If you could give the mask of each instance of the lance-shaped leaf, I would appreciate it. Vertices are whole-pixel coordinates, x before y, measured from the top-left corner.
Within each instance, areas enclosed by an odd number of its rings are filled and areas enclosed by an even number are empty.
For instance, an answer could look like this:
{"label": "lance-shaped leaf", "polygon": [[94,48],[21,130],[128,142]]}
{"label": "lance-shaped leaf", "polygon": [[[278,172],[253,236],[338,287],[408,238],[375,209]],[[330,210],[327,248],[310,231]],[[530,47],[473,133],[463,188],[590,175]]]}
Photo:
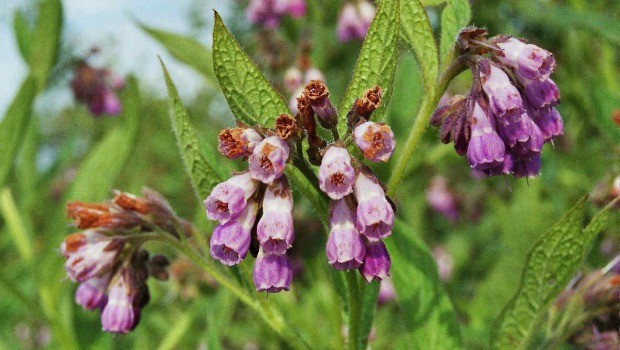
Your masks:
{"label": "lance-shaped leaf", "polygon": [[550,303],[565,286],[576,273],[593,239],[606,223],[608,207],[600,212],[585,229],[581,229],[584,212],[584,205],[588,196],[585,196],[557,223],[544,235],[535,244],[528,256],[522,277],[520,287],[515,296],[503,311],[493,342],[494,348],[501,349],[524,349],[528,347],[540,320]]}
{"label": "lance-shaped leaf", "polygon": [[116,181],[122,173],[125,165],[129,158],[138,133],[141,111],[140,93],[136,79],[131,76],[121,97],[123,109],[119,117],[120,125],[108,133],[90,152],[79,168],[67,198],[71,200],[78,200],[86,202],[101,201],[108,197]]}
{"label": "lance-shaped leaf", "polygon": [[202,200],[208,196],[215,185],[222,181],[221,177],[215,169],[205,158],[202,154],[194,127],[191,122],[179,96],[176,88],[164,64],[160,61],[166,82],[170,101],[170,115],[173,128],[186,171],[190,178],[193,187],[198,198]]}
{"label": "lance-shaped leaf", "polygon": [[471,12],[469,2],[468,0],[448,0],[441,14],[441,28],[440,49],[441,67],[445,68],[451,59],[451,55],[454,47],[457,35],[461,29],[467,26],[471,17]]}
{"label": "lance-shaped leaf", "polygon": [[[374,120],[381,120],[386,108],[389,103],[393,88],[394,75],[397,62],[397,44],[399,36],[400,22],[400,0],[383,0],[379,6],[374,19],[370,26],[362,47],[354,72],[353,77],[339,106],[339,111],[342,117],[346,116],[356,99],[360,97],[367,90],[379,84],[384,90],[383,105],[375,112]],[[346,130],[346,121],[339,121],[339,131],[343,134]]]}
{"label": "lance-shaped leaf", "polygon": [[225,97],[231,110],[237,119],[249,125],[259,125],[272,128],[276,118],[282,114],[291,114],[281,95],[274,89],[240,46],[225,26],[219,14],[215,11],[215,21],[213,33],[213,60],[215,73]]}
{"label": "lance-shaped leaf", "polygon": [[33,103],[36,91],[36,80],[32,77],[28,77],[24,82],[12,103],[9,107],[4,117],[0,123],[0,187],[4,184],[14,163],[15,156],[23,139],[27,123],[30,117]]}
{"label": "lance-shaped leaf", "polygon": [[14,14],[13,21],[13,27],[16,41],[18,45],[18,48],[22,57],[26,63],[29,63],[30,51],[30,45],[32,36],[32,32],[29,24],[27,19],[25,15],[21,10],[17,9]]}
{"label": "lance-shaped leaf", "polygon": [[215,75],[213,68],[212,54],[210,50],[194,38],[177,34],[154,28],[138,23],[138,26],[146,33],[161,44],[174,58],[196,70],[204,76],[209,82],[215,82]]}
{"label": "lance-shaped leaf", "polygon": [[461,348],[460,332],[455,313],[451,303],[440,282],[435,262],[430,251],[423,241],[412,231],[412,227],[401,220],[397,220],[391,238],[384,240],[392,259],[392,276],[398,298],[399,304],[406,316],[406,325],[409,332],[409,341],[408,346],[414,349],[456,349]]}
{"label": "lance-shaped leaf", "polygon": [[29,49],[29,59],[32,74],[37,80],[37,87],[40,91],[45,87],[49,74],[56,61],[59,49],[63,18],[63,10],[61,0],[43,0],[39,6],[39,12],[32,37]]}
{"label": "lance-shaped leaf", "polygon": [[413,52],[421,69],[427,90],[432,89],[433,85],[437,78],[438,72],[438,54],[437,47],[426,11],[419,0],[409,0],[407,1],[401,1],[401,36],[405,42]]}

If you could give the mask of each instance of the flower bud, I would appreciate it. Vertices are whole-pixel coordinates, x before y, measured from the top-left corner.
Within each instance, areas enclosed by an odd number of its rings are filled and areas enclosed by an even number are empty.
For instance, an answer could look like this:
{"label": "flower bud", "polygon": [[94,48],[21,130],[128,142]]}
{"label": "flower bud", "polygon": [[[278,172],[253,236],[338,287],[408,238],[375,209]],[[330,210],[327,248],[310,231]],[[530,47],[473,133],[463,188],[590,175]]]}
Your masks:
{"label": "flower bud", "polygon": [[394,224],[394,210],[386,198],[384,191],[377,179],[373,176],[360,172],[356,178],[354,186],[354,193],[358,203],[357,210],[357,226],[361,234],[365,236],[370,242],[376,242],[390,235]]}
{"label": "flower bud", "polygon": [[305,87],[303,93],[309,101],[310,105],[317,116],[322,126],[328,129],[334,128],[337,124],[338,120],[337,119],[338,116],[335,108],[332,104],[329,98],[329,91],[323,82],[318,80],[311,80]]}
{"label": "flower bud", "polygon": [[330,209],[330,234],[327,242],[326,251],[329,263],[337,270],[350,270],[358,268],[362,263],[365,253],[365,247],[361,237],[355,225],[353,209],[347,198],[332,201]]}
{"label": "flower bud", "polygon": [[134,273],[130,268],[126,267],[121,269],[110,284],[108,301],[102,312],[101,317],[102,327],[104,331],[115,333],[126,334],[136,327],[140,318],[141,309],[145,304],[145,300],[148,301],[148,292],[145,281],[139,278]]}
{"label": "flower bud", "polygon": [[251,178],[251,174],[247,172],[242,174],[233,176],[226,181],[219,184],[214,187],[211,193],[204,202],[206,209],[207,217],[211,220],[218,220],[222,225],[237,215],[245,208],[247,201],[254,193],[257,187],[257,182]]}
{"label": "flower bud", "polygon": [[252,128],[229,128],[221,131],[218,136],[218,149],[220,153],[230,159],[235,159],[249,156],[257,144],[261,142],[263,138]]}
{"label": "flower bud", "polygon": [[390,276],[391,259],[383,242],[379,241],[374,243],[370,243],[366,245],[366,252],[363,263],[359,269],[361,273],[369,284],[372,280],[380,281]]}
{"label": "flower bud", "polygon": [[394,134],[389,126],[383,123],[366,122],[357,126],[354,131],[354,139],[357,145],[363,153],[364,157],[374,162],[378,162],[380,161],[387,162],[393,153],[395,146]]}
{"label": "flower bud", "polygon": [[373,88],[366,90],[361,98],[356,99],[351,110],[347,113],[347,128],[352,129],[362,122],[365,122],[369,120],[373,112],[382,105],[382,99],[383,89],[378,85]]}
{"label": "flower bud", "polygon": [[285,255],[271,255],[260,252],[255,262],[253,274],[253,279],[255,286],[258,291],[264,291],[268,293],[275,293],[289,290],[292,278],[292,266],[289,258]]}
{"label": "flower bud", "polygon": [[503,50],[503,56],[497,54],[496,58],[502,63],[515,69],[516,73],[528,79],[535,80],[546,80],[553,71],[555,67],[555,61],[552,53],[537,46],[532,44],[527,44],[515,38],[507,36],[501,38],[494,43]]}
{"label": "flower bud", "polygon": [[257,226],[257,238],[261,247],[263,252],[267,254],[285,254],[287,249],[291,248],[294,238],[293,221],[292,217],[293,201],[292,194],[284,176],[277,180],[275,180],[266,190],[263,201],[263,214]]}
{"label": "flower bud", "polygon": [[364,39],[375,14],[376,10],[367,0],[363,0],[356,3],[348,2],[344,5],[339,15],[337,27],[337,31],[338,37],[341,42],[345,42],[355,40],[362,40]]}
{"label": "flower bud", "polygon": [[331,146],[326,152],[322,160],[318,176],[320,189],[330,197],[335,200],[342,198],[353,192],[353,185],[355,178],[355,172],[351,164],[351,158],[346,148],[335,146]]}
{"label": "flower bud", "polygon": [[169,279],[169,273],[167,269],[170,265],[170,260],[166,256],[158,254],[152,257],[148,262],[149,274],[153,277],[161,281],[165,281]]}
{"label": "flower bud", "polygon": [[85,309],[88,310],[93,310],[103,308],[106,304],[108,299],[107,294],[108,284],[110,280],[111,274],[108,273],[100,277],[94,277],[80,284],[75,294],[75,301]]}
{"label": "flower bud", "polygon": [[289,155],[289,145],[283,140],[276,136],[272,136],[263,140],[260,144],[256,146],[252,154],[249,158],[249,165],[251,177],[264,183],[269,184],[282,175],[284,171]]}
{"label": "flower bud", "polygon": [[108,205],[89,203],[84,203],[76,201],[67,203],[66,208],[67,217],[68,217],[74,220],[77,227],[81,229],[85,229],[97,227],[101,216],[108,214],[110,209]]}
{"label": "flower bud", "polygon": [[250,199],[242,212],[236,217],[223,224],[219,225],[215,228],[210,240],[210,252],[213,257],[225,265],[232,266],[241,262],[246,256],[248,252],[251,240],[251,231],[255,221],[258,209],[257,203]]}

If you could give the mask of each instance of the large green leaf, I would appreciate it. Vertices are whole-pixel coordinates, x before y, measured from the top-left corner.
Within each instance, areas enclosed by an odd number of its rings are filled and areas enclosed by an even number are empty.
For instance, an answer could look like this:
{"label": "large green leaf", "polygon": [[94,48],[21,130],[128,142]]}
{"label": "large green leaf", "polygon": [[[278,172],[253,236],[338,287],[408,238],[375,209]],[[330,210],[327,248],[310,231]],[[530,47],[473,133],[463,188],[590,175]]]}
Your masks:
{"label": "large green leaf", "polygon": [[[375,114],[381,119],[390,100],[392,94],[394,77],[397,63],[397,44],[399,36],[400,23],[400,0],[384,0],[380,4],[363,44],[354,72],[353,77],[339,106],[340,115],[345,116],[352,106],[355,100],[360,97],[368,89],[378,84],[384,89],[383,104]],[[342,121],[339,124],[339,130],[343,135],[346,130],[346,122]]]}
{"label": "large green leaf", "polygon": [[38,16],[32,36],[29,50],[31,70],[32,74],[37,79],[37,87],[40,91],[45,87],[50,72],[55,63],[59,49],[63,18],[63,10],[61,0],[45,0],[40,3]]}
{"label": "large green leaf", "polygon": [[437,78],[438,72],[438,54],[437,47],[430,23],[425,9],[419,0],[405,0],[401,2],[401,36],[414,54],[423,74],[426,90],[432,89],[433,85]]}
{"label": "large green leaf", "polygon": [[272,87],[224,25],[219,14],[215,11],[215,21],[213,33],[213,58],[215,73],[224,94],[231,110],[237,119],[249,125],[257,124],[268,127],[272,127],[275,120],[280,114],[291,114],[281,95]]}
{"label": "large green leaf", "polygon": [[191,67],[203,75],[209,81],[215,82],[215,74],[213,68],[212,54],[210,50],[194,38],[189,37],[150,27],[143,24],[138,23],[139,27],[154,39],[158,41],[174,58]]}
{"label": "large green leaf", "polygon": [[392,259],[392,275],[400,306],[406,318],[406,325],[409,332],[409,347],[415,349],[456,349],[461,348],[461,341],[460,332],[455,313],[452,305],[440,282],[435,262],[427,246],[412,230],[412,226],[402,221],[397,220],[391,237],[385,241]]}
{"label": "large green leaf", "polygon": [[441,67],[446,67],[451,58],[450,56],[456,41],[456,37],[460,30],[466,26],[469,22],[471,14],[470,6],[468,0],[448,0],[441,14],[441,28],[440,49]]}
{"label": "large green leaf", "polygon": [[606,208],[593,219],[586,229],[582,229],[582,223],[587,196],[579,201],[569,212],[544,235],[536,242],[529,254],[523,273],[519,289],[514,297],[503,311],[496,334],[492,339],[494,347],[498,349],[524,349],[528,347],[540,319],[546,310],[549,304],[566,285],[575,274],[583,260],[592,240],[604,225],[607,218]]}
{"label": "large green leaf", "polygon": [[30,45],[32,38],[31,28],[25,15],[21,10],[17,9],[14,14],[13,21],[13,26],[15,37],[20,53],[25,62],[29,64],[30,50]]}
{"label": "large green leaf", "polygon": [[121,98],[123,109],[118,121],[123,123],[111,131],[92,149],[80,167],[69,192],[68,199],[89,202],[101,201],[108,197],[117,179],[122,173],[123,167],[128,160],[138,133],[140,117],[142,113],[138,85],[136,79],[132,77],[128,81],[127,86]]}
{"label": "large green leaf", "polygon": [[30,76],[23,83],[17,95],[8,109],[0,124],[0,186],[4,184],[13,165],[15,157],[23,138],[22,137],[25,132],[28,120],[31,114],[32,106],[36,91],[36,80]]}
{"label": "large green leaf", "polygon": [[212,166],[205,158],[202,154],[194,127],[191,122],[179,96],[176,88],[164,64],[160,60],[166,83],[170,101],[170,115],[173,128],[182,158],[193,187],[198,198],[203,199],[207,197],[215,185],[222,181],[221,177],[216,170],[217,166]]}

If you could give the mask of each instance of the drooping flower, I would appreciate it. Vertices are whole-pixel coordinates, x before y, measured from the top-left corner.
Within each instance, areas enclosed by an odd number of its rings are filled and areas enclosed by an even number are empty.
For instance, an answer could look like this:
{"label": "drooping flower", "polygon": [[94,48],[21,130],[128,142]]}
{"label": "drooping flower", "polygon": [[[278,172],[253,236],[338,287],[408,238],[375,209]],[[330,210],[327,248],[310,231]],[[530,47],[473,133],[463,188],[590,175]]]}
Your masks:
{"label": "drooping flower", "polygon": [[490,112],[499,120],[517,118],[523,113],[523,102],[518,90],[511,82],[509,78],[501,68],[487,59],[483,59],[478,65],[482,86],[488,98]]}
{"label": "drooping flower", "polygon": [[390,127],[384,123],[364,122],[356,127],[354,131],[354,140],[362,152],[365,158],[374,162],[387,162],[391,156],[395,148],[395,142],[394,135]]}
{"label": "drooping flower", "polygon": [[124,267],[120,270],[115,279],[110,282],[108,301],[103,309],[101,317],[102,327],[104,331],[115,333],[126,334],[135,328],[140,320],[141,310],[149,302],[149,294],[144,275],[133,268]]}
{"label": "drooping flower", "polygon": [[490,117],[487,110],[481,105],[479,101],[476,101],[474,107],[471,119],[471,137],[467,151],[467,158],[472,168],[488,173],[492,172],[497,169],[502,167],[505,153],[505,146],[503,141],[495,130],[494,122]]}
{"label": "drooping flower", "polygon": [[[78,248],[73,251],[67,250],[65,247],[62,251],[67,255],[67,260],[65,264],[65,269],[69,278],[73,281],[82,282],[98,276],[112,268],[125,243],[122,238],[112,239],[93,230],[90,230],[84,233],[75,235],[82,235],[86,237]],[[64,247],[68,246],[65,243]]]}
{"label": "drooping flower", "polygon": [[319,183],[320,189],[324,192],[331,198],[335,200],[339,199],[353,192],[353,184],[355,180],[355,171],[351,164],[351,158],[345,147],[333,146],[326,151],[319,169]]}
{"label": "drooping flower", "polygon": [[246,172],[232,177],[226,181],[219,184],[214,187],[211,193],[204,202],[206,209],[207,217],[211,220],[217,220],[222,224],[224,224],[243,211],[246,205],[248,199],[256,191],[257,183],[252,177],[250,172]]}
{"label": "drooping flower", "polygon": [[364,39],[376,12],[375,8],[368,0],[361,0],[363,1],[352,2],[348,2],[343,6],[339,15],[337,27],[337,33],[338,37],[341,42],[346,42],[354,40],[362,40]]}
{"label": "drooping flower", "polygon": [[219,134],[218,139],[219,140],[218,147],[219,152],[228,158],[233,159],[250,156],[256,145],[257,145],[264,139],[253,128],[237,128],[231,128],[222,130]]}
{"label": "drooping flower", "polygon": [[91,112],[96,116],[103,114],[116,115],[120,113],[122,106],[116,92],[124,87],[124,79],[113,75],[109,70],[92,67],[82,60],[77,66],[73,80],[71,82],[71,86],[76,100],[87,104]]}
{"label": "drooping flower", "polygon": [[330,234],[327,243],[326,252],[329,262],[335,269],[342,270],[349,270],[356,269],[362,264],[366,251],[362,238],[355,224],[354,211],[351,202],[346,198],[333,201],[330,208]]}
{"label": "drooping flower", "polygon": [[562,118],[556,108],[550,107],[552,108],[544,108],[536,110],[531,110],[529,111],[532,118],[541,131],[545,141],[550,141],[555,137],[563,134],[564,127]]}
{"label": "drooping flower", "polygon": [[285,177],[281,177],[279,180],[275,180],[271,185],[267,187],[263,200],[263,214],[257,226],[257,238],[261,247],[263,252],[267,254],[285,254],[287,250],[291,247],[294,239],[293,221],[292,217],[293,201],[291,192]]}
{"label": "drooping flower", "polygon": [[555,67],[555,60],[553,56],[550,52],[532,44],[527,44],[516,38],[508,36],[500,36],[500,38],[494,42],[502,50],[503,54],[497,56],[500,62],[514,69],[516,73],[528,79],[546,80],[553,71]]}
{"label": "drooping flower", "polygon": [[264,139],[260,144],[255,147],[253,152],[249,159],[249,166],[251,177],[264,183],[269,184],[280,177],[283,173],[289,156],[289,147],[285,141],[276,136],[272,136]]}
{"label": "drooping flower", "polygon": [[381,241],[371,243],[366,244],[366,252],[363,263],[360,267],[360,272],[364,277],[368,283],[372,282],[373,280],[380,281],[390,276],[391,260],[384,243]]}
{"label": "drooping flower", "polygon": [[251,240],[251,231],[255,221],[258,208],[257,204],[252,200],[250,200],[243,211],[233,219],[223,224],[219,225],[215,228],[210,240],[210,252],[213,257],[226,265],[231,266],[238,264],[245,258],[248,252]]}
{"label": "drooping flower", "polygon": [[106,304],[108,299],[107,294],[108,286],[111,276],[110,272],[98,277],[94,277],[80,284],[75,294],[75,301],[87,310],[91,310],[103,308]]}
{"label": "drooping flower", "polygon": [[289,291],[292,278],[292,267],[289,257],[283,254],[279,255],[266,254],[259,252],[254,266],[253,279],[255,286],[258,291],[264,291],[268,293],[276,293],[282,291]]}
{"label": "drooping flower", "polygon": [[357,175],[354,186],[354,194],[358,203],[356,217],[357,226],[361,234],[365,236],[370,242],[376,242],[390,235],[394,224],[394,211],[391,205],[386,198],[385,193],[378,181],[374,176],[365,173],[361,171]]}

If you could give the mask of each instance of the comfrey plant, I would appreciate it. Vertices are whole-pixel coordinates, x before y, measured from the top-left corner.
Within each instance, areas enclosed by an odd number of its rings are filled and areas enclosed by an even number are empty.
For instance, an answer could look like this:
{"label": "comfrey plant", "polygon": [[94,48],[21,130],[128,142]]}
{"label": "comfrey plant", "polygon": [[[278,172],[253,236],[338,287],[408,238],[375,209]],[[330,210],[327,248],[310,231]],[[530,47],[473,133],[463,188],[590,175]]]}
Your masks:
{"label": "comfrey plant", "polygon": [[77,65],[71,85],[75,99],[78,101],[86,104],[93,115],[98,116],[105,114],[108,115],[118,115],[123,107],[116,93],[125,87],[125,80],[106,69],[96,68],[92,67],[85,61],[79,61]]}
{"label": "comfrey plant", "polygon": [[[308,140],[307,154],[312,164],[319,165],[318,176],[319,187],[331,200],[329,217],[330,229],[326,252],[329,263],[337,270],[358,269],[368,282],[389,277],[390,259],[382,239],[390,235],[394,222],[394,209],[377,177],[358,159],[351,156],[344,144],[355,142],[365,158],[373,162],[387,162],[395,149],[394,135],[388,125],[369,121],[374,110],[381,105],[382,89],[378,86],[369,90],[357,100],[347,115],[347,134],[341,139],[337,130],[338,114],[329,97],[329,92],[323,81],[311,80],[297,99],[298,112],[294,117],[284,114],[276,118],[274,128],[251,128],[244,126],[220,131],[218,149],[226,158],[247,160],[249,171],[237,174],[216,186],[204,202],[208,219],[220,221],[211,238],[211,255],[226,265],[236,265],[246,257],[252,241],[257,241],[259,246],[254,267],[253,280],[257,290],[272,293],[289,290],[292,278],[292,266],[285,252],[293,246],[294,236],[292,213],[293,201],[285,170],[292,158],[302,161],[303,138]],[[330,143],[317,133],[317,123],[332,133],[334,140]]]}
{"label": "comfrey plant", "polygon": [[153,190],[145,189],[141,198],[122,192],[117,192],[111,202],[97,203],[72,202],[67,204],[67,216],[73,220],[76,227],[85,231],[68,235],[61,246],[61,251],[66,259],[65,268],[67,275],[72,281],[80,283],[75,295],[75,301],[87,310],[101,310],[101,323],[104,331],[124,334],[134,329],[139,322],[142,310],[149,302],[150,298],[146,282],[149,276],[163,280],[169,276],[165,269],[170,264],[164,255],[151,255],[141,246],[152,237],[140,233],[147,232],[160,231],[177,238],[191,234],[191,225],[176,216],[165,199]]}
{"label": "comfrey plant", "polygon": [[441,128],[440,137],[443,143],[454,142],[455,151],[460,155],[466,155],[469,163],[474,170],[489,176],[505,174],[512,174],[516,177],[535,177],[540,173],[542,145],[563,133],[563,121],[555,107],[559,102],[559,89],[549,77],[555,67],[554,56],[548,51],[510,36],[502,35],[487,39],[487,30],[470,27],[461,31],[458,38],[459,59],[471,69],[473,82],[468,96],[457,95],[436,110],[430,124]]}

